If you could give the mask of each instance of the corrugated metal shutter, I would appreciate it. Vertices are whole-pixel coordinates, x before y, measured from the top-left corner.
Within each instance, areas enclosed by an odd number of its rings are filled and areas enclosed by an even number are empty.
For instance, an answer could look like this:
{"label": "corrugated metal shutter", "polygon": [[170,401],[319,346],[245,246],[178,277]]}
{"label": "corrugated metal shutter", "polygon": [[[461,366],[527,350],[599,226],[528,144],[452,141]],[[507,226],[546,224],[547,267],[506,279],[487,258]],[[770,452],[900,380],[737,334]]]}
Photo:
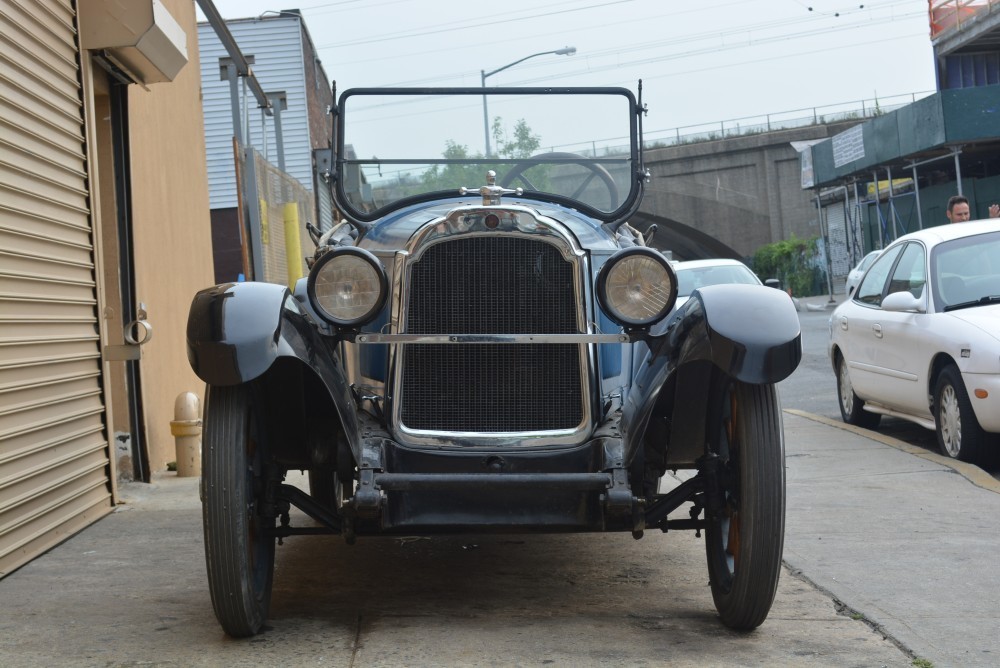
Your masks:
{"label": "corrugated metal shutter", "polygon": [[3,0],[0,4],[0,262],[0,578],[112,509],[98,329],[93,237],[90,211],[74,8],[66,1]]}

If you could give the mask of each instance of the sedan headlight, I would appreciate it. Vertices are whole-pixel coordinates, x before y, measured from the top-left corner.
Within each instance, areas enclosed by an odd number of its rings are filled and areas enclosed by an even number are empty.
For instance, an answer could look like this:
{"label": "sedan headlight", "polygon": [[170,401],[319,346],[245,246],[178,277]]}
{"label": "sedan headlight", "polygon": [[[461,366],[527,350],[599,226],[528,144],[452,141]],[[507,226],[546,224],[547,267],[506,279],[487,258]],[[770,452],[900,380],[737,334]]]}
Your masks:
{"label": "sedan headlight", "polygon": [[353,327],[362,325],[370,321],[381,311],[386,299],[388,282],[384,268],[379,260],[368,251],[355,247],[341,247],[328,252],[319,258],[313,266],[308,279],[307,288],[310,301],[317,312],[330,323],[342,327]]}
{"label": "sedan headlight", "polygon": [[625,327],[647,327],[664,318],[671,310],[677,298],[677,283],[676,276],[668,260],[656,250],[646,247],[632,247],[619,252],[605,263],[598,274],[596,290],[598,299],[603,309],[612,320]]}

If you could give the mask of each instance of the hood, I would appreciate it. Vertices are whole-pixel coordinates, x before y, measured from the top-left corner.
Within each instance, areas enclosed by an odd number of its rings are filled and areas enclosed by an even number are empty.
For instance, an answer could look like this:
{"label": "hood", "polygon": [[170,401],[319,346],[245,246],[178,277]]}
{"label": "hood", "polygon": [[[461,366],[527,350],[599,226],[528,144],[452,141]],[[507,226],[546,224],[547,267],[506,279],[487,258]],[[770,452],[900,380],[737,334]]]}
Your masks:
{"label": "hood", "polygon": [[[474,198],[464,199],[453,199],[437,202],[414,205],[395,212],[374,223],[358,245],[374,252],[399,250],[406,247],[409,240],[426,225],[445,216],[458,208],[483,209],[482,200],[478,195]],[[526,209],[536,216],[549,217],[561,223],[575,236],[582,247],[591,249],[604,248],[614,249],[618,246],[609,232],[599,221],[584,215],[573,209],[557,205],[510,197],[495,208],[517,208]]]}
{"label": "hood", "polygon": [[967,308],[955,311],[947,312],[946,315],[969,324],[981,330],[993,338],[1000,340],[1000,304],[982,306]]}

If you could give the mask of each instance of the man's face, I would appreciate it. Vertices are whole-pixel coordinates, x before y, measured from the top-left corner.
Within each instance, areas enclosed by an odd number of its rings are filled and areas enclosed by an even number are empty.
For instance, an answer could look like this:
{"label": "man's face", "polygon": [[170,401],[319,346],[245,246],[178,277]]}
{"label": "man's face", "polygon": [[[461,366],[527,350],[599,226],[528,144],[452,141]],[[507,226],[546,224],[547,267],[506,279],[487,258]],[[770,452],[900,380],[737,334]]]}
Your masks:
{"label": "man's face", "polygon": [[970,218],[970,208],[968,203],[956,203],[950,211],[945,212],[951,223],[955,223],[968,221]]}

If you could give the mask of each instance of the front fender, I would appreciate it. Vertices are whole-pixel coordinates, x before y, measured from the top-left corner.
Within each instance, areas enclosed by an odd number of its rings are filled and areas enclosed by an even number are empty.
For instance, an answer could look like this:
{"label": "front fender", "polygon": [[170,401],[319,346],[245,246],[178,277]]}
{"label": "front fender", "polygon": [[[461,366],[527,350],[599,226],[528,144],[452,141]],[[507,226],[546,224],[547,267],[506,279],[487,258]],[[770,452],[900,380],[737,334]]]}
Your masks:
{"label": "front fender", "polygon": [[192,301],[187,328],[187,348],[190,365],[200,379],[211,385],[232,385],[249,382],[263,375],[278,358],[287,357],[298,359],[316,374],[328,392],[335,406],[345,432],[356,455],[360,452],[358,421],[352,394],[341,363],[334,357],[297,301],[285,286],[259,282],[223,284],[198,292]]}
{"label": "front fender", "polygon": [[303,318],[288,289],[283,286],[267,283],[249,282],[223,284],[197,292],[192,302],[187,325],[187,342],[188,358],[192,368],[201,379],[212,385],[233,385],[250,381],[262,375],[278,357],[282,342],[282,318]]}
{"label": "front fender", "polygon": [[[726,284],[701,288],[666,322],[663,334],[650,338],[649,351],[637,370],[623,407],[622,426],[627,458],[631,459],[643,443],[651,419],[655,418],[669,425],[670,460],[687,462],[696,459],[704,447],[704,431],[711,367],[738,381],[754,384],[776,383],[789,376],[801,360],[801,332],[797,314],[789,295],[770,287]],[[671,388],[669,395],[663,395],[664,388]]]}

